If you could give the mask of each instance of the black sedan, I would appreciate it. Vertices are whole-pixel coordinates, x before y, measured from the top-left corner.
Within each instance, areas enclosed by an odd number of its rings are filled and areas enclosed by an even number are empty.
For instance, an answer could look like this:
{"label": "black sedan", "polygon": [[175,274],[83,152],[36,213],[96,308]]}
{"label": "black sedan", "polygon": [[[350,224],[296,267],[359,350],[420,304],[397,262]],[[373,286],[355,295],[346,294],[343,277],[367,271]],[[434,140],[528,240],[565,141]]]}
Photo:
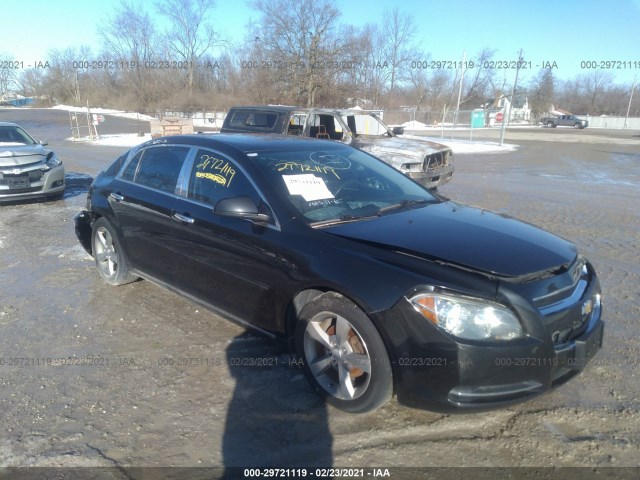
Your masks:
{"label": "black sedan", "polygon": [[299,356],[312,386],[334,406],[350,412],[367,412],[382,406],[395,393],[402,404],[440,411],[482,410],[526,400],[563,383],[579,373],[602,346],[601,292],[594,268],[570,242],[512,218],[449,201],[432,193],[373,156],[342,144],[309,139],[218,134],[165,137],[138,146],[122,156],[96,178],[89,191],[87,209],[76,217],[76,234],[87,251],[94,256],[100,276],[109,284],[118,285],[143,277],[205,305],[232,320],[288,342]]}

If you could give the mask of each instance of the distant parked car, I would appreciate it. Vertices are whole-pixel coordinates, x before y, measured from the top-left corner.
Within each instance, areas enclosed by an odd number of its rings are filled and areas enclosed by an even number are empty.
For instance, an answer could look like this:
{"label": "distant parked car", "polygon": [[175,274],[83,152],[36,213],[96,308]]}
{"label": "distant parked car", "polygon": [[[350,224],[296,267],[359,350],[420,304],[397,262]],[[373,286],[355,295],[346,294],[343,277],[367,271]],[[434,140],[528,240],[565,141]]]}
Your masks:
{"label": "distant parked car", "polygon": [[558,126],[569,126],[578,129],[582,129],[586,128],[590,123],[586,120],[581,119],[573,115],[560,115],[562,116],[547,117],[543,117],[540,121],[543,126],[547,127],[554,128]]}
{"label": "distant parked car", "polygon": [[23,200],[38,197],[53,197],[62,195],[65,188],[65,172],[61,161],[55,153],[49,149],[45,148],[47,142],[41,143],[36,141],[23,129],[17,124],[4,122],[0,122],[0,202]]}
{"label": "distant parked car", "polygon": [[164,137],[135,147],[97,176],[89,190],[86,209],[76,216],[76,233],[83,247],[94,257],[100,277],[115,286],[143,277],[211,308],[227,318],[288,342],[299,356],[310,384],[331,404],[348,412],[366,412],[384,405],[395,391],[401,404],[443,411],[472,411],[500,407],[532,398],[571,379],[583,370],[602,345],[604,323],[601,318],[600,287],[595,270],[570,242],[513,218],[452,202],[433,194],[377,158],[339,142],[271,135],[220,134]]}

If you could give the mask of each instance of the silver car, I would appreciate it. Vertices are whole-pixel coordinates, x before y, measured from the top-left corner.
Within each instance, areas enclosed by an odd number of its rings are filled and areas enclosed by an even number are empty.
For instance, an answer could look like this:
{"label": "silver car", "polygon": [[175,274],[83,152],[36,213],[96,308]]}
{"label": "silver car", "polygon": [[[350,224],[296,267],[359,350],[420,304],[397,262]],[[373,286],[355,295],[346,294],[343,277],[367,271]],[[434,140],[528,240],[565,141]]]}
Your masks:
{"label": "silver car", "polygon": [[0,122],[0,202],[7,201],[23,200],[38,197],[54,197],[63,195],[65,187],[65,172],[61,161],[55,153],[45,147],[48,143],[40,143],[35,140],[23,129],[18,124],[4,122]]}

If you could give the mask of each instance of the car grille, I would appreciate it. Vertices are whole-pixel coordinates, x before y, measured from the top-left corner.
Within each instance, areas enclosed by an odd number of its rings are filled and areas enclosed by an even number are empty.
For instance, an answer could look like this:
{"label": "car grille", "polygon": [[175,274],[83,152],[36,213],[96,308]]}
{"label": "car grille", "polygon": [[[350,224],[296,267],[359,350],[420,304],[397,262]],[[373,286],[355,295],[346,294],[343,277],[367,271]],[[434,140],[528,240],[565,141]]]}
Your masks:
{"label": "car grille", "polygon": [[24,178],[28,177],[31,182],[40,180],[43,176],[43,172],[40,170],[34,170],[18,174],[4,174],[0,179],[0,184],[8,184],[10,180]]}
{"label": "car grille", "polygon": [[534,299],[534,303],[541,311],[545,315],[564,309],[574,303],[581,298],[589,283],[589,275],[587,267],[583,261],[579,261],[571,268],[569,273],[574,281],[571,284],[548,294]]}
{"label": "car grille", "polygon": [[423,164],[423,171],[427,171],[431,169],[444,166],[449,163],[449,157],[451,153],[450,151],[442,151],[427,155],[426,154]]}
{"label": "car grille", "polygon": [[534,303],[543,316],[547,330],[555,346],[560,346],[564,345],[583,333],[593,318],[600,315],[600,295],[590,295],[590,275],[587,265],[582,261],[578,261],[567,274],[572,276],[573,281],[570,285],[535,299]]}
{"label": "car grille", "polygon": [[42,185],[32,185],[41,181],[44,174],[41,170],[31,170],[31,171],[18,174],[5,174],[0,179],[0,187],[7,187],[2,189],[6,194],[6,190],[8,187],[9,193],[27,193],[31,191],[42,190]]}

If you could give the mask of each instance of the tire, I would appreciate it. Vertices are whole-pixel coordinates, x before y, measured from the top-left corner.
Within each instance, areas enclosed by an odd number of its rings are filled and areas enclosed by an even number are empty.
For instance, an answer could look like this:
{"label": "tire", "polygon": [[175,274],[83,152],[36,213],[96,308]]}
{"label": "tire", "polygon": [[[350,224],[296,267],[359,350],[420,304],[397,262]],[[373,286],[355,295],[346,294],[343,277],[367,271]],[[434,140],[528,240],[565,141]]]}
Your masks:
{"label": "tire", "polygon": [[546,123],[547,127],[551,128],[555,126],[553,122],[550,121]]}
{"label": "tire", "polygon": [[121,285],[135,281],[138,277],[129,272],[129,268],[118,238],[113,228],[105,218],[99,218],[94,223],[92,229],[92,250],[98,271],[103,280],[111,285]]}
{"label": "tire", "polygon": [[579,129],[581,128],[581,124],[579,123],[575,123],[574,126],[575,129]]}
{"label": "tire", "polygon": [[327,402],[341,410],[352,413],[363,413],[372,411],[386,404],[391,398],[393,391],[393,380],[391,366],[385,346],[376,328],[364,312],[349,300],[333,291],[317,297],[302,308],[295,328],[295,345],[297,353],[302,359],[306,376],[318,393],[324,397]]}

